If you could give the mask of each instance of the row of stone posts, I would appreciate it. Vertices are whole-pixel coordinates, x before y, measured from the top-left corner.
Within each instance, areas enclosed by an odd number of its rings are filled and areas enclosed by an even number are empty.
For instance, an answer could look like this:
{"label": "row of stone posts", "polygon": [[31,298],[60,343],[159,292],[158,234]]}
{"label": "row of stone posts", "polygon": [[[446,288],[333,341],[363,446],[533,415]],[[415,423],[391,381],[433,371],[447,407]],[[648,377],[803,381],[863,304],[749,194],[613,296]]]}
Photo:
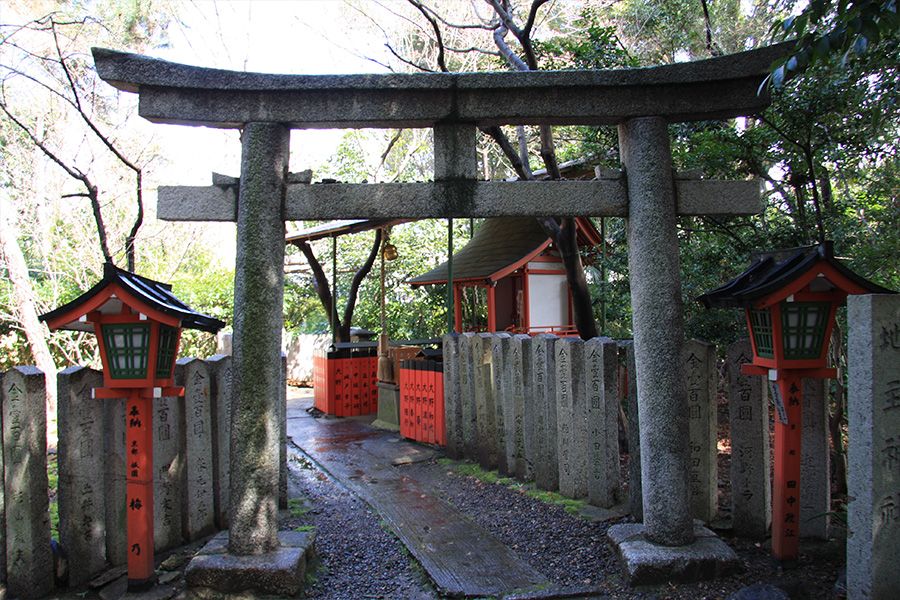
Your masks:
{"label": "row of stone posts", "polygon": [[[95,399],[92,390],[103,386],[102,372],[73,366],[58,374],[58,473],[59,541],[69,560],[69,585],[78,589],[109,567],[126,563],[128,550],[125,524],[128,511],[140,508],[126,505],[125,489],[130,457],[125,442],[125,402],[120,399]],[[156,553],[229,527],[232,356],[217,355],[207,360],[181,359],[176,363],[175,384],[186,388],[184,398],[159,397],[153,403],[154,535]],[[10,595],[34,599],[52,591],[54,581],[49,518],[44,374],[33,367],[18,367],[0,375],[2,384],[3,450],[0,455],[3,489],[0,499],[0,584],[5,580]],[[280,504],[286,505],[286,462],[281,455]],[[286,451],[286,440],[282,439],[280,455]]]}
{"label": "row of stone posts", "polygon": [[[445,336],[445,400],[448,456],[476,460],[481,466],[572,498],[584,498],[595,506],[610,507],[623,500],[618,437],[620,396],[627,398],[629,427],[629,511],[636,520],[642,520],[640,429],[636,398],[639,381],[620,375],[620,353],[624,373],[634,373],[633,343],[597,338],[587,341],[544,334],[538,336],[464,333]],[[708,523],[719,517],[718,485],[720,476],[732,478],[732,522],[737,535],[757,539],[766,538],[771,518],[771,462],[769,444],[770,415],[766,382],[761,377],[741,374],[741,365],[752,360],[749,339],[729,345],[726,366],[731,453],[731,473],[718,473],[718,432],[717,393],[720,378],[714,345],[694,340],[685,344],[684,361],[688,398],[690,489],[693,517]],[[821,380],[806,380],[805,398],[802,495],[800,501],[801,536],[827,539],[830,504],[830,471],[826,398]]]}

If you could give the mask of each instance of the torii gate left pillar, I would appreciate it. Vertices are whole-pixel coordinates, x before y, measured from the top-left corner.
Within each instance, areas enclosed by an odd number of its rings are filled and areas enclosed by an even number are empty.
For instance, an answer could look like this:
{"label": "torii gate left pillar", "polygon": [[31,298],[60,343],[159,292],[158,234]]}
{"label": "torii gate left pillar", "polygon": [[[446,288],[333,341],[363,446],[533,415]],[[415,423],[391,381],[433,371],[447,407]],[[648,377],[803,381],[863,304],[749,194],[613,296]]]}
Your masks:
{"label": "torii gate left pillar", "polygon": [[289,153],[290,130],[280,123],[246,123],[242,131],[241,181],[237,209],[237,243],[235,273],[232,418],[230,492],[231,501],[229,550],[236,555],[258,555],[271,553],[278,548],[278,488],[280,464],[281,425],[275,404],[282,396],[281,353],[280,336],[271,334],[283,328],[284,252],[284,204]]}

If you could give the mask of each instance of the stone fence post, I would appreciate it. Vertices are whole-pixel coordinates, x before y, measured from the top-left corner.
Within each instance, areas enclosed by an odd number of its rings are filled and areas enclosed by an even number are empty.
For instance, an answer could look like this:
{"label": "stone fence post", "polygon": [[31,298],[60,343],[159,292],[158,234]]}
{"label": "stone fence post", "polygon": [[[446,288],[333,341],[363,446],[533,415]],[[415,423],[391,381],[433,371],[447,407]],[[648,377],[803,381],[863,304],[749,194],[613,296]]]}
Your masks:
{"label": "stone fence post", "polygon": [[232,368],[232,359],[231,355],[217,354],[207,360],[211,370],[212,391],[211,396],[211,411],[213,422],[213,445],[212,449],[213,471],[212,471],[215,507],[215,519],[218,530],[227,529],[229,524],[230,482],[230,448],[231,426]]}
{"label": "stone fence post", "polygon": [[213,486],[213,441],[211,396],[212,390],[212,375],[210,365],[205,361],[193,358],[186,358],[177,361],[183,368],[181,385],[185,386],[184,407],[185,412],[184,429],[185,480],[182,496],[182,529],[184,536],[189,542],[208,536],[216,531]]}
{"label": "stone fence post", "polygon": [[848,297],[848,371],[849,491],[847,555],[847,586],[849,600],[877,600],[900,597],[900,571],[897,567],[900,554],[900,376],[900,295],[865,295]]}
{"label": "stone fence post", "polygon": [[729,418],[731,438],[731,456],[732,510],[733,529],[736,535],[761,540],[766,538],[771,522],[771,474],[769,415],[767,397],[767,385],[762,376],[743,374],[741,365],[751,363],[753,355],[750,340],[746,339],[730,344],[727,350],[727,365],[729,396]]}
{"label": "stone fence post", "polygon": [[685,343],[685,362],[687,381],[689,414],[691,495],[694,518],[709,523],[716,517],[718,506],[717,448],[717,390],[718,376],[716,368],[715,345],[697,340],[691,340]]}
{"label": "stone fence post", "polygon": [[523,334],[518,334],[512,337],[512,376],[514,411],[514,465],[516,478],[524,483],[534,481],[535,447],[535,410],[536,404],[533,392],[531,344],[531,336]]}
{"label": "stone fence post", "polygon": [[801,479],[799,516],[801,537],[828,540],[830,532],[831,492],[831,442],[830,438],[828,396],[826,391],[829,380],[818,378],[803,378],[801,441]]}
{"label": "stone fence post", "polygon": [[44,374],[32,365],[12,368],[4,374],[2,381],[2,403],[5,530],[7,591],[10,596],[30,599],[45,596],[53,590],[53,560],[50,539],[46,431],[46,395]]}
{"label": "stone fence post", "polygon": [[104,451],[104,400],[93,398],[93,389],[104,385],[102,372],[82,367],[70,367],[58,373],[58,466],[59,540],[69,557],[69,586],[80,588],[105,569],[107,561],[107,525],[105,510],[105,499],[109,492],[104,485],[106,462]]}
{"label": "stone fence post", "polygon": [[556,389],[555,408],[557,415],[557,441],[559,465],[559,493],[568,498],[580,498],[588,495],[587,457],[588,453],[586,392],[584,382],[584,344],[582,340],[567,337],[556,340]]}
{"label": "stone fence post", "polygon": [[480,467],[485,470],[491,470],[497,468],[496,419],[493,379],[493,355],[491,347],[491,333],[480,333],[472,339],[472,357],[474,368],[474,374],[473,385],[475,389],[475,411],[477,443],[477,456]]}
{"label": "stone fence post", "polygon": [[504,332],[492,334],[490,343],[492,358],[492,382],[494,406],[494,415],[497,464],[498,473],[503,477],[514,475],[515,449],[514,445],[515,441],[511,367],[512,363],[511,350],[511,334]]}
{"label": "stone fence post", "polygon": [[558,463],[556,393],[556,358],[555,345],[559,338],[551,334],[539,334],[532,339],[533,377],[533,388],[535,400],[535,434],[536,445],[535,482],[540,489],[555,491],[559,489],[559,468]]}
{"label": "stone fence post", "polygon": [[584,342],[584,374],[587,398],[588,448],[588,499],[590,504],[608,508],[616,504],[621,496],[620,458],[618,432],[619,395],[618,390],[618,344],[610,338],[594,338]]}
{"label": "stone fence post", "polygon": [[460,377],[461,370],[459,348],[460,333],[451,333],[444,336],[442,345],[444,358],[444,391],[446,451],[449,458],[454,459],[463,458],[462,410],[462,389]]}

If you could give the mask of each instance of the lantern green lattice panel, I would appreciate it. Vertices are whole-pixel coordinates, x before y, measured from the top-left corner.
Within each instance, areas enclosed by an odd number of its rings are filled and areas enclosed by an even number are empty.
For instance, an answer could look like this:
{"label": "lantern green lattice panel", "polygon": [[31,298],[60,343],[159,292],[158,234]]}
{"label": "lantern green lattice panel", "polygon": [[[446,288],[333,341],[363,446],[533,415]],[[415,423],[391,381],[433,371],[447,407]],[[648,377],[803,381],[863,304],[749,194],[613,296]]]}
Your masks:
{"label": "lantern green lattice panel", "polygon": [[101,329],[107,354],[111,379],[142,379],[147,377],[151,325],[147,323],[130,323],[126,324],[101,324]]}
{"label": "lantern green lattice panel", "polygon": [[827,328],[829,314],[831,307],[831,302],[782,302],[781,307],[782,335],[784,347],[783,352],[785,359],[816,359],[820,357],[825,342],[824,338]]}
{"label": "lantern green lattice panel", "polygon": [[161,324],[159,327],[159,346],[157,356],[157,364],[155,377],[158,379],[169,379],[172,375],[174,360],[177,348],[178,334],[177,328]]}
{"label": "lantern green lattice panel", "polygon": [[758,310],[749,310],[751,330],[754,340],[757,355],[766,358],[774,358],[773,333],[772,334],[771,312],[769,308]]}

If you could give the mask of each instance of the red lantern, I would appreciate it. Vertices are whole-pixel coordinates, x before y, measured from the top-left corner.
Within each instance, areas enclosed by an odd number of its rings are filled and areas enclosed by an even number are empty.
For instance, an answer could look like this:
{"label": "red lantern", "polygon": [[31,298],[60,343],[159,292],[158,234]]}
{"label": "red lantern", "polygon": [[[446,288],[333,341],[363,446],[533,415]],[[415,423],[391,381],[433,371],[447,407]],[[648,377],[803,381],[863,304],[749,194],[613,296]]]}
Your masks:
{"label": "red lantern", "polygon": [[745,309],[754,355],[752,364],[743,365],[743,373],[765,375],[770,380],[776,409],[772,533],[773,555],[781,561],[798,558],[801,455],[802,378],[834,378],[837,370],[827,367],[828,348],[838,306],[845,303],[848,295],[894,292],[859,277],[834,258],[832,242],[820,245],[755,254],[755,260],[746,271],[728,283],[697,298],[707,307],[741,307]]}
{"label": "red lantern", "polygon": [[182,328],[186,327],[215,333],[224,326],[223,322],[192,310],[172,294],[170,285],[143,278],[106,262],[103,279],[88,291],[71,302],[41,316],[51,330],[62,329],[93,331],[96,335],[103,365],[105,388],[94,389],[94,398],[126,398],[128,589],[132,591],[147,589],[155,583],[153,525],[153,471],[152,406],[153,398],[184,395],[184,387],[173,387],[174,369]]}

